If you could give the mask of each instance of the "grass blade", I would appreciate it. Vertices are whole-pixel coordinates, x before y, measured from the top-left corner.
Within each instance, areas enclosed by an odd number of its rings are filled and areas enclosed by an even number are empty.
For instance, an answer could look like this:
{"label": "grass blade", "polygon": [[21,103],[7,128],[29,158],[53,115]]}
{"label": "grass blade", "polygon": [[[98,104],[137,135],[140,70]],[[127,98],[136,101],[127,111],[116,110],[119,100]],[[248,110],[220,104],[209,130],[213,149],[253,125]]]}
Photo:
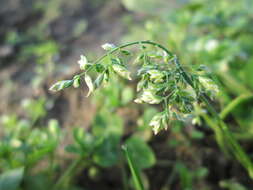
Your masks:
{"label": "grass blade", "polygon": [[127,159],[128,165],[130,169],[133,179],[135,188],[137,190],[144,190],[144,188],[140,175],[140,173],[137,167],[135,166],[130,154],[129,153],[129,152],[126,146],[122,146],[122,148],[124,152],[125,158]]}
{"label": "grass blade", "polygon": [[239,96],[233,100],[224,108],[220,114],[220,118],[223,120],[234,110],[241,104],[246,102],[252,99],[253,99],[253,94],[243,94]]}

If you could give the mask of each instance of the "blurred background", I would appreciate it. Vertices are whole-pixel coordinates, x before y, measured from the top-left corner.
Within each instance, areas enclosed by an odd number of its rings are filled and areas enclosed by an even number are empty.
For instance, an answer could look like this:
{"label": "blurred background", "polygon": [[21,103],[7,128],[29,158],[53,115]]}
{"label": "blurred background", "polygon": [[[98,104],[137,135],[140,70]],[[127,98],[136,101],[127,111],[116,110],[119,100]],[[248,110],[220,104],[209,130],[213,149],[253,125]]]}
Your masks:
{"label": "blurred background", "polygon": [[131,175],[121,150],[121,144],[127,144],[132,153],[134,162],[140,170],[145,189],[156,190],[217,190],[221,189],[236,190],[253,190],[253,183],[246,171],[238,162],[221,151],[209,126],[199,117],[193,125],[190,121],[185,124],[179,122],[154,136],[148,124],[152,116],[158,111],[159,107],[139,106],[132,102],[136,96],[134,83],[129,86],[124,80],[111,80],[112,84],[98,91],[89,98],[85,98],[88,91],[86,85],[79,89],[70,89],[54,94],[47,90],[56,81],[70,78],[79,72],[78,62],[82,53],[92,60],[103,53],[101,45],[107,42],[117,44],[139,40],[151,40],[161,43],[177,55],[183,64],[206,65],[211,72],[221,91],[213,104],[252,160],[253,123],[253,0],[82,0],[0,0],[0,144],[0,190],[42,190],[46,189],[123,190],[134,189]]}

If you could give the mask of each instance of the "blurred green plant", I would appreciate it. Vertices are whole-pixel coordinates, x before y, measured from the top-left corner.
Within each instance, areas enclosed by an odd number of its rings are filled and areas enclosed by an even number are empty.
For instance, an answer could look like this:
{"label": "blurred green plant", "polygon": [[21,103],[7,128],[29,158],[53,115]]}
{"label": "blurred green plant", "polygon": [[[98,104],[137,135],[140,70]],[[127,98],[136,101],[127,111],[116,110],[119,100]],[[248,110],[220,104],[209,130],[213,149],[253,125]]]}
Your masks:
{"label": "blurred green plant", "polygon": [[[99,105],[98,110],[94,118],[90,132],[84,130],[84,128],[77,128],[73,129],[73,137],[74,143],[66,146],[65,150],[69,153],[75,154],[77,157],[68,168],[64,172],[55,185],[55,189],[62,188],[70,188],[74,178],[81,170],[86,169],[90,171],[96,170],[95,176],[93,176],[91,171],[90,178],[94,177],[100,173],[100,168],[109,168],[119,166],[122,170],[122,175],[124,188],[128,188],[129,185],[127,177],[125,173],[122,151],[120,145],[124,134],[122,118],[112,111],[112,110],[120,107],[125,104],[114,104],[115,101],[111,102],[101,101],[104,105]],[[134,155],[133,161],[139,164],[140,170],[152,167],[156,161],[155,156],[152,150],[145,141],[139,139],[133,136],[130,136],[123,142],[128,145]],[[105,99],[111,100],[115,100],[115,93],[108,93]],[[104,95],[101,91],[95,96]],[[115,106],[112,109],[111,105]]]}
{"label": "blurred green plant", "polygon": [[[57,120],[50,120],[47,127],[42,129],[37,128],[33,128],[34,120],[19,119],[14,115],[6,115],[1,117],[1,123],[3,127],[2,129],[3,137],[0,143],[0,168],[3,173],[1,178],[2,180],[6,179],[6,181],[0,182],[0,186],[3,185],[4,189],[18,189],[21,180],[27,181],[31,176],[31,174],[35,167],[44,160],[48,160],[48,166],[40,171],[43,176],[50,179],[51,175],[54,175],[54,159],[55,151],[58,146],[61,136],[61,132]],[[31,187],[34,184],[30,183]]]}
{"label": "blurred green plant", "polygon": [[0,189],[4,190],[6,189],[10,190],[14,190],[18,188],[23,178],[24,170],[24,168],[17,168],[19,169],[14,169],[7,171],[0,175]]}
{"label": "blurred green plant", "polygon": [[231,180],[222,180],[220,183],[220,187],[225,188],[223,189],[234,190],[246,190],[248,189],[239,183],[235,181]]}

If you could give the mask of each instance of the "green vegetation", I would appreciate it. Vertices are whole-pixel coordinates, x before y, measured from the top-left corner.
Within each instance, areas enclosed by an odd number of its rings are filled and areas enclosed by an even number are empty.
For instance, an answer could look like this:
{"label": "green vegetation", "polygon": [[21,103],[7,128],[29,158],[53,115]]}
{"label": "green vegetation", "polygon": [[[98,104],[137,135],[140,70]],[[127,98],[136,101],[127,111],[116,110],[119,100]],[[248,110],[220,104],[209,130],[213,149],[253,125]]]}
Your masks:
{"label": "green vegetation", "polygon": [[[250,0],[193,0],[176,2],[164,0],[133,0],[83,1],[75,0],[71,3],[65,0],[54,0],[42,1],[38,0],[27,10],[29,17],[11,24],[0,32],[5,37],[0,43],[0,64],[1,70],[0,96],[2,100],[0,107],[0,190],[77,190],[81,189],[164,190],[223,190],[252,190],[253,162],[251,146],[253,135],[253,43],[253,5]],[[102,50],[98,48],[100,43],[117,39],[116,45],[109,43],[102,45]],[[84,56],[79,48],[85,44]],[[50,93],[49,88],[58,93]],[[75,56],[81,54],[80,60]]]}

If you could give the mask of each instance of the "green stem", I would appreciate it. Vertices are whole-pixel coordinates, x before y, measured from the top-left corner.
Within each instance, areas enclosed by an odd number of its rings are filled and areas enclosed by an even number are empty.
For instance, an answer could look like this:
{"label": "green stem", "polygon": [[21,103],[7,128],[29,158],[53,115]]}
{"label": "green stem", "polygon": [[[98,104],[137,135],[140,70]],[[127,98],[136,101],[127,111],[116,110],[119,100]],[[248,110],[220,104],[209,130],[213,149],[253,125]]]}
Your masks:
{"label": "green stem", "polygon": [[121,173],[122,177],[122,181],[123,189],[125,190],[129,190],[128,186],[128,182],[126,170],[124,164],[123,160],[122,162],[121,160],[120,165]]}
{"label": "green stem", "polygon": [[[93,65],[95,65],[100,62],[109,55],[113,54],[114,53],[123,48],[124,48],[135,45],[139,45],[146,44],[154,46],[159,48],[163,50],[170,56],[174,56],[173,53],[172,53],[166,48],[160,44],[154,42],[148,41],[137,41],[135,42],[127,43],[117,47],[109,51],[103,55],[95,61],[94,61]],[[84,73],[86,73],[91,69],[93,68],[91,66],[88,70],[78,75],[81,76],[86,74]]]}
{"label": "green stem", "polygon": [[253,94],[243,94],[241,95],[236,98],[225,107],[220,114],[220,117],[223,121],[228,115],[228,114],[232,112],[237,107],[241,104],[250,100],[253,99]]}
{"label": "green stem", "polygon": [[127,160],[129,168],[130,168],[130,172],[131,172],[134,184],[136,190],[144,190],[144,185],[143,185],[139,170],[135,165],[130,154],[129,153],[128,148],[125,146],[122,147],[122,148],[124,152],[126,160]]}
{"label": "green stem", "polygon": [[253,167],[252,163],[250,159],[244,151],[236,140],[234,136],[228,129],[226,125],[222,122],[218,123],[213,121],[207,114],[203,114],[202,116],[204,119],[208,124],[215,132],[215,133],[217,140],[218,143],[222,149],[226,153],[230,152],[247,170],[249,174],[250,177],[253,178]]}
{"label": "green stem", "polygon": [[56,190],[67,184],[72,176],[73,177],[74,174],[78,166],[83,162],[83,158],[81,157],[77,159],[72,162],[72,163],[62,175],[58,180],[55,185],[53,189]]}
{"label": "green stem", "polygon": [[48,170],[50,178],[53,176],[54,170],[54,159],[55,157],[54,152],[51,152],[49,155],[49,163]]}
{"label": "green stem", "polygon": [[212,128],[214,132],[216,140],[218,144],[222,150],[226,155],[229,155],[229,152],[226,147],[227,147],[227,142],[224,138],[223,132],[221,128],[218,125],[217,127],[217,123],[210,118],[211,117],[207,115],[209,114],[204,113],[202,114],[201,115],[203,119],[204,119],[208,126]]}
{"label": "green stem", "polygon": [[219,77],[221,77],[221,78],[223,82],[226,86],[233,94],[238,95],[243,93],[246,94],[251,93],[251,91],[241,83],[239,81],[232,77],[230,73],[226,72],[221,72],[223,73],[218,73]]}
{"label": "green stem", "polygon": [[210,104],[206,97],[203,94],[200,98],[207,106],[208,111],[210,112],[215,119],[216,121],[214,126],[213,124],[213,129],[214,129],[220,133],[218,138],[223,141],[223,144],[220,144],[220,145],[223,149],[224,143],[229,150],[235,157],[245,168],[248,172],[250,177],[253,178],[253,165],[249,157],[248,156],[237,141],[233,134],[230,132],[228,127],[223,121],[215,110]]}

